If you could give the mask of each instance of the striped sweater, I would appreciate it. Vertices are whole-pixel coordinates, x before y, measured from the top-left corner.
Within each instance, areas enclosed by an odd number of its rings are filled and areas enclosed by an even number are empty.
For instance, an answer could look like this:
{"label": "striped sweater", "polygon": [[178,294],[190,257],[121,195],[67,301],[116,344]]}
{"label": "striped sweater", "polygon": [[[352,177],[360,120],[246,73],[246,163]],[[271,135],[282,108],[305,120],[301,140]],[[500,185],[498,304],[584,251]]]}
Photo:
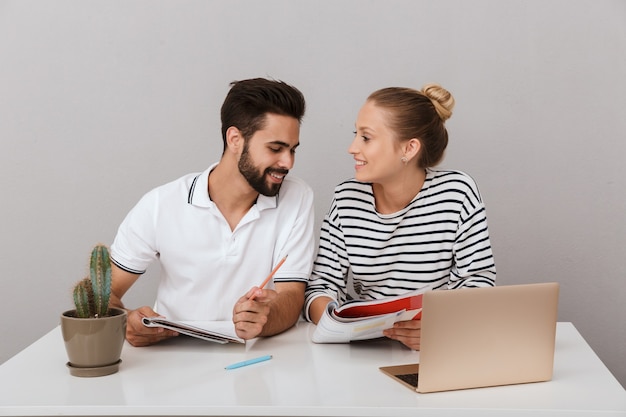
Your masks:
{"label": "striped sweater", "polygon": [[[307,320],[310,303],[319,296],[328,296],[342,304],[355,293],[357,298],[367,300],[402,294],[429,285],[439,288],[479,287],[495,285],[496,271],[489,237],[485,208],[476,184],[470,176],[459,171],[441,171],[429,169],[423,187],[416,197],[402,211],[383,215],[376,211],[371,184],[350,179],[337,186],[331,206],[323,221],[318,252],[306,291],[305,314]],[[350,273],[353,290],[347,288]]]}

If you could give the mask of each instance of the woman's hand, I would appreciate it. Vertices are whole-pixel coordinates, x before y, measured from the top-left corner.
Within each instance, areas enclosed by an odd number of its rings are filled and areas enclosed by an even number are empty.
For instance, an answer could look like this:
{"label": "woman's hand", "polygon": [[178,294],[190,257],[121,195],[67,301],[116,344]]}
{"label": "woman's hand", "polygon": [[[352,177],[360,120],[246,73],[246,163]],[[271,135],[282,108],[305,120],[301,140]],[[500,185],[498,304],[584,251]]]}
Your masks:
{"label": "woman's hand", "polygon": [[396,322],[392,328],[383,331],[384,336],[402,343],[411,349],[416,350],[420,350],[421,326],[421,320],[410,320],[406,321],[402,321]]}

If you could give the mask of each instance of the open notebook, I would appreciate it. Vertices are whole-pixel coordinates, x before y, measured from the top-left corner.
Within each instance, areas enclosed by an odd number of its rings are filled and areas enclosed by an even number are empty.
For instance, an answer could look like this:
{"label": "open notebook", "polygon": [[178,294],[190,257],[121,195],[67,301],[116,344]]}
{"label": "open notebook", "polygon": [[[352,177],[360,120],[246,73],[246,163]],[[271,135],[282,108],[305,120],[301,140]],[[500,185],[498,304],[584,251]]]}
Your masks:
{"label": "open notebook", "polygon": [[412,389],[420,393],[545,381],[552,379],[559,287],[559,283],[542,283],[444,291],[430,291],[424,295],[423,302],[420,359],[419,364],[380,367],[382,371]]}

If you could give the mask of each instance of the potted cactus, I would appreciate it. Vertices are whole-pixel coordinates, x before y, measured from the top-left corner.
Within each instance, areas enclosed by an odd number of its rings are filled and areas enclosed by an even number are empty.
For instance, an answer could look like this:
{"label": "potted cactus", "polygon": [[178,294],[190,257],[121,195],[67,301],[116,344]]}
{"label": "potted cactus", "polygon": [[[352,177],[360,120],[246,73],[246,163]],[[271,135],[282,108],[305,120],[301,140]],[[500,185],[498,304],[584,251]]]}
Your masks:
{"label": "potted cactus", "polygon": [[69,361],[67,365],[72,375],[90,377],[107,375],[117,372],[119,368],[121,353],[125,338],[127,315],[123,309],[109,307],[109,302],[111,291],[111,266],[109,252],[106,246],[99,244],[92,249],[90,264],[90,276],[79,281],[74,287],[73,294],[75,309],[65,311],[61,316],[61,328]]}

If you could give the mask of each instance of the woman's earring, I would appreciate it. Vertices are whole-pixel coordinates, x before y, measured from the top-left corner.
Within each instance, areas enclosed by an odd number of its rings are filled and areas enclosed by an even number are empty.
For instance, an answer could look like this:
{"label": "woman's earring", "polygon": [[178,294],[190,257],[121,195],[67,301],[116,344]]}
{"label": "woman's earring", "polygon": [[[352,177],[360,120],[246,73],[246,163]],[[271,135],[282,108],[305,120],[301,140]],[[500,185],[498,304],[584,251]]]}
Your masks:
{"label": "woman's earring", "polygon": [[408,158],[405,156],[404,155],[401,159],[402,162],[406,165],[408,161]]}

